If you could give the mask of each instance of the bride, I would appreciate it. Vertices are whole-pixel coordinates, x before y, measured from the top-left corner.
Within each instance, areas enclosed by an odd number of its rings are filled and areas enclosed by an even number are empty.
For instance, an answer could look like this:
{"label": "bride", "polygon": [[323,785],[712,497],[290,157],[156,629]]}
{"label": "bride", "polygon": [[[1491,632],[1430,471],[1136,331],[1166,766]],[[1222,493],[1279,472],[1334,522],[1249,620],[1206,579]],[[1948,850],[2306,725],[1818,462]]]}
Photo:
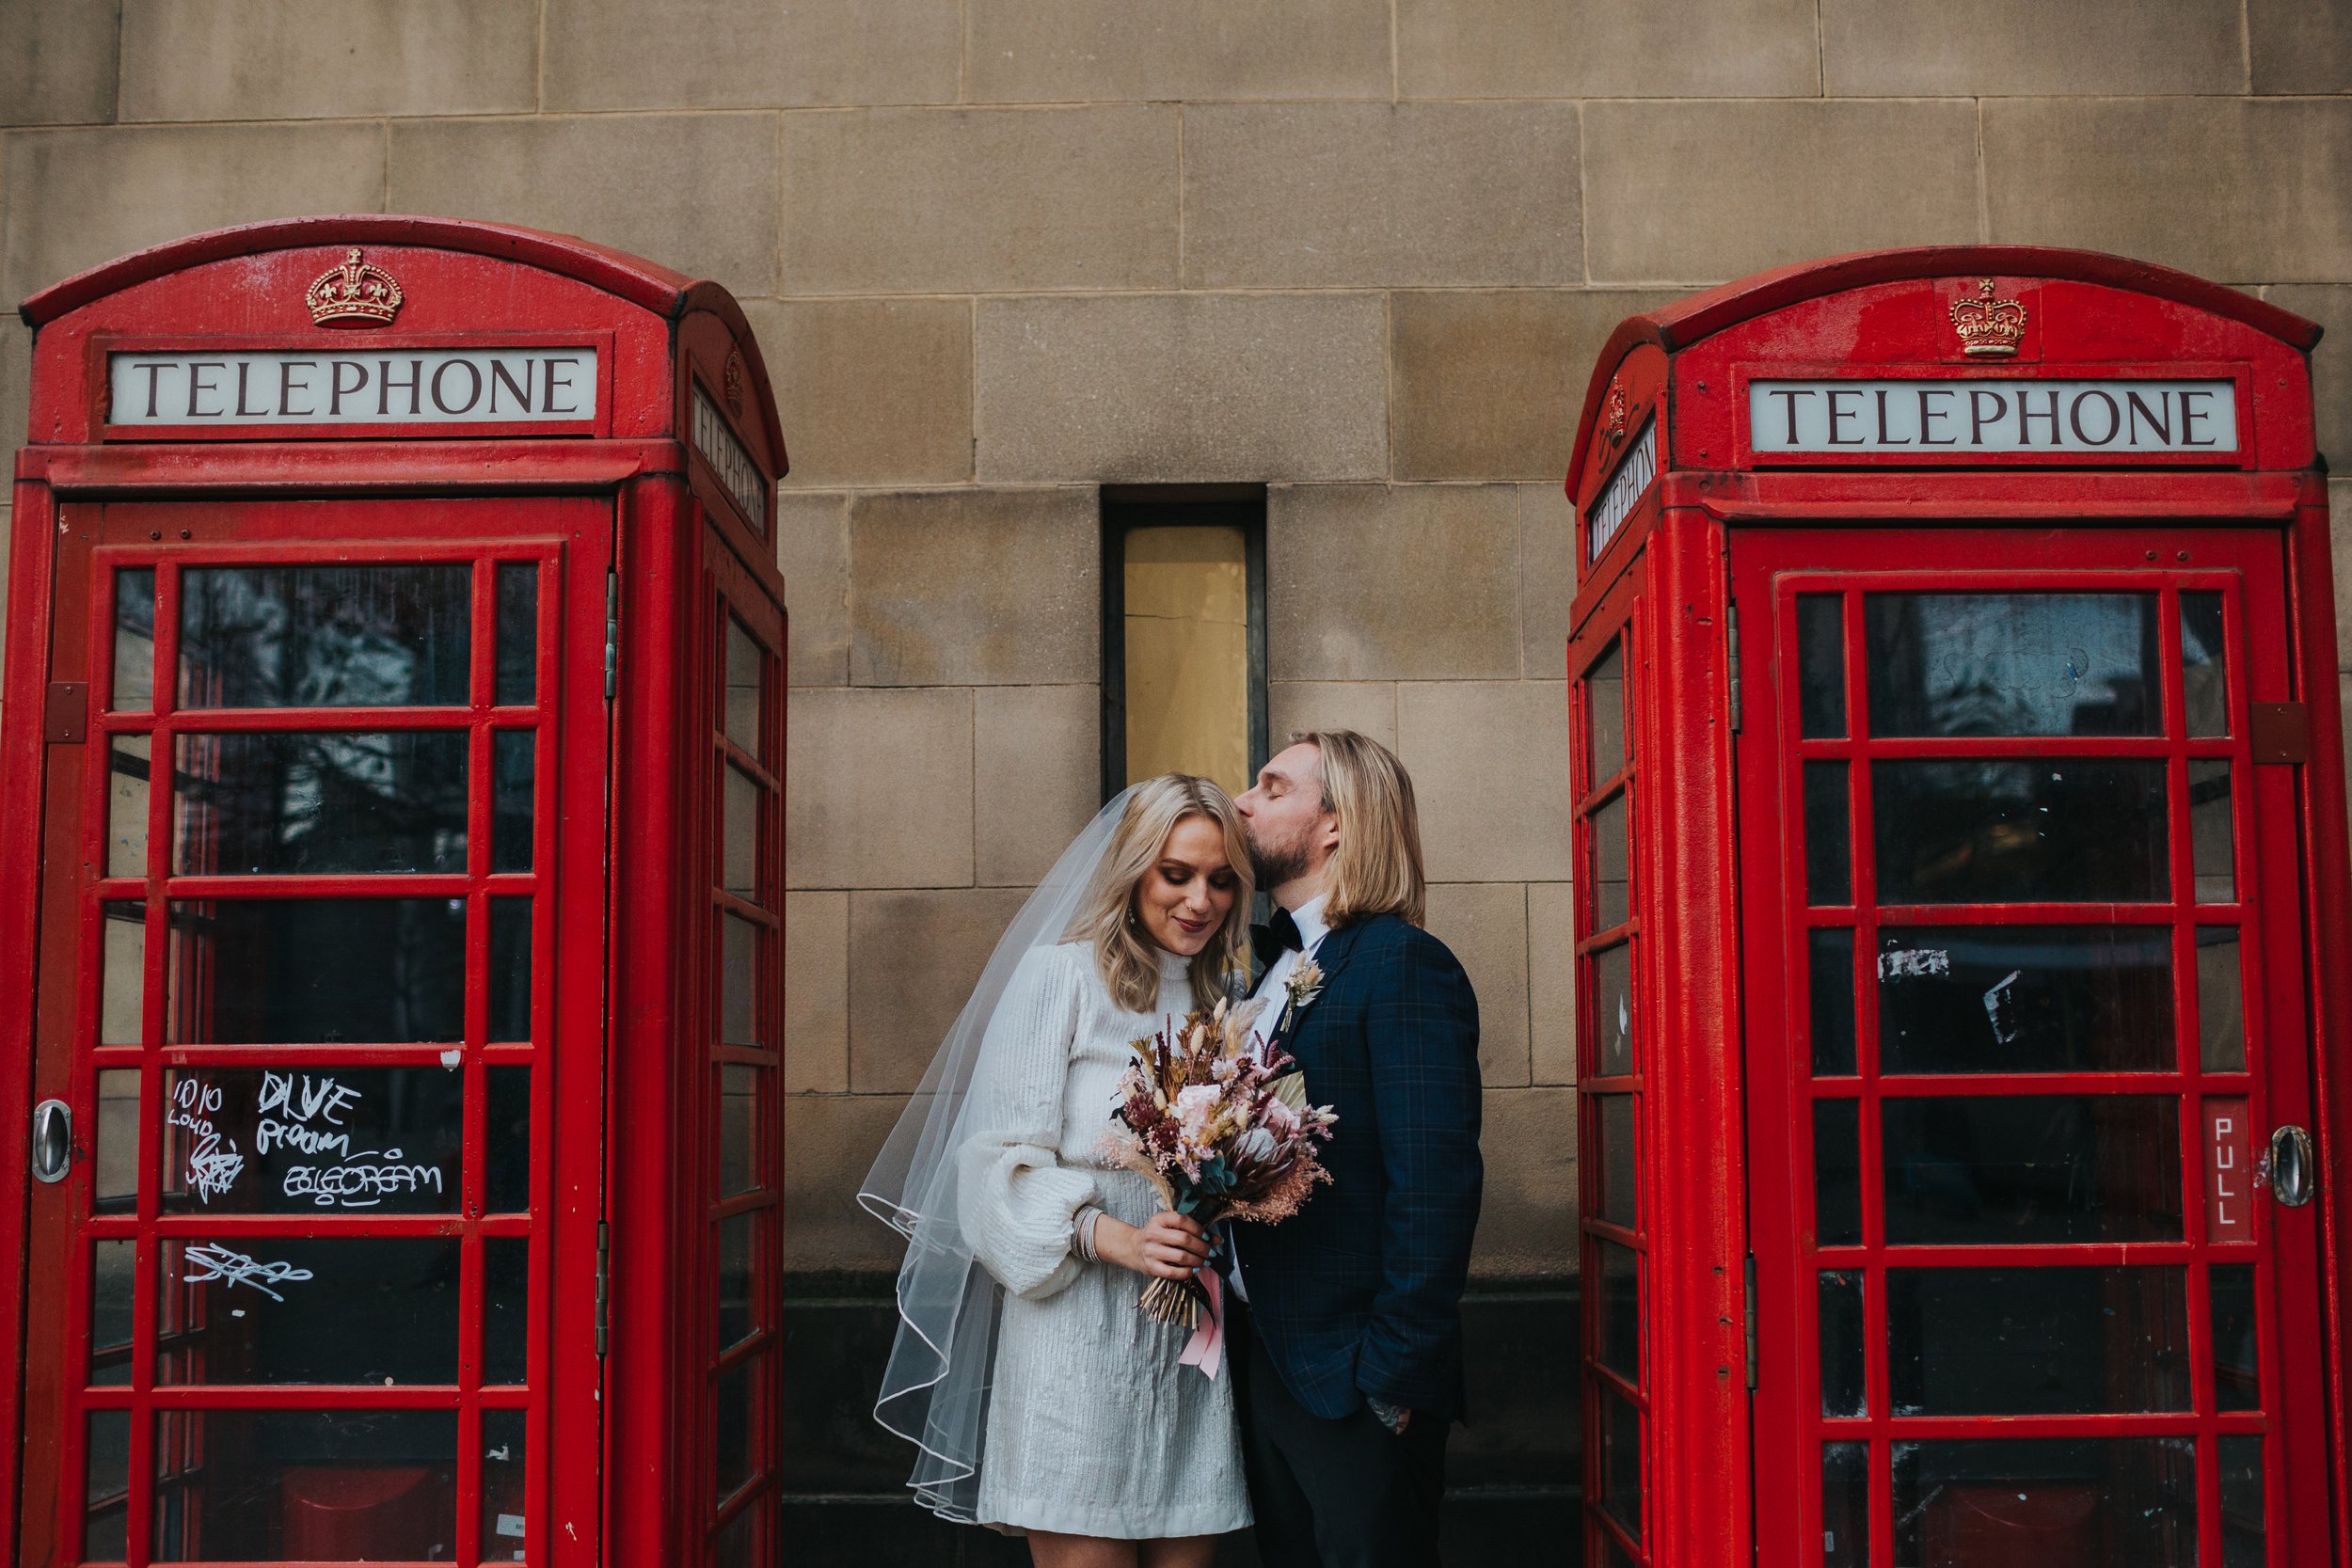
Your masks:
{"label": "bride", "polygon": [[1213,1380],[1177,1360],[1189,1331],[1154,1321],[1135,1305],[1147,1279],[1185,1277],[1207,1259],[1209,1244],[1196,1222],[1165,1210],[1144,1176],[1106,1164],[1098,1152],[1133,1041],[1227,995],[1245,974],[1251,881],[1241,821],[1229,796],[1206,780],[1170,773],[1132,787],[1111,801],[1062,856],[1010,927],[860,1192],[860,1201],[908,1239],[898,1291],[901,1323],[875,1411],[878,1421],[919,1447],[910,1486],[942,1517],[1026,1533],[1038,1568],[1211,1568],[1218,1536],[1250,1523],[1230,1375]]}

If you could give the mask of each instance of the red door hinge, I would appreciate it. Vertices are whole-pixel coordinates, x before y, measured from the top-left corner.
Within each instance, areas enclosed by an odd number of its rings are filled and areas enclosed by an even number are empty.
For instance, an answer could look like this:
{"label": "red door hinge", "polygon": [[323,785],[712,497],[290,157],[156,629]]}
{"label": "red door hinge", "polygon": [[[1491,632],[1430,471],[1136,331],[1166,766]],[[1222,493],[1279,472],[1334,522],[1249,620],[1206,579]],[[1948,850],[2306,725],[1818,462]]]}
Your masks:
{"label": "red door hinge", "polygon": [[2307,761],[2309,723],[2308,708],[2301,703],[2255,703],[2251,705],[2250,742],[2252,760],[2257,763],[2301,765]]}
{"label": "red door hinge", "polygon": [[52,682],[48,689],[45,715],[45,742],[51,744],[69,744],[82,742],[87,735],[88,688],[86,682]]}

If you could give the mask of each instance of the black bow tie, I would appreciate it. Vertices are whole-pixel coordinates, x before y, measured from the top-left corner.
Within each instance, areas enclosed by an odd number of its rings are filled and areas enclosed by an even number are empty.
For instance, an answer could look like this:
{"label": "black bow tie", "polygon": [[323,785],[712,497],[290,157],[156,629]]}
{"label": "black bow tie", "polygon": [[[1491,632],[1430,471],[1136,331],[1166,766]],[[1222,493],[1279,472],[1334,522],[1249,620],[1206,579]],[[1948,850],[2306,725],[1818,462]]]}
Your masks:
{"label": "black bow tie", "polygon": [[1291,912],[1278,907],[1268,924],[1250,927],[1253,950],[1262,967],[1270,967],[1283,953],[1304,951],[1302,935]]}

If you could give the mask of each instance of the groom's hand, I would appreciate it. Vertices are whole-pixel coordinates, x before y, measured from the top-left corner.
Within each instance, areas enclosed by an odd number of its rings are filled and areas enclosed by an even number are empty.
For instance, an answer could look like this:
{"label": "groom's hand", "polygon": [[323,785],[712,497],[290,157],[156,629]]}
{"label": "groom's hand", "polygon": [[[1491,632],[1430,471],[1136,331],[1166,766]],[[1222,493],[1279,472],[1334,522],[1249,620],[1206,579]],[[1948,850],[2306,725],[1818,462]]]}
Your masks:
{"label": "groom's hand", "polygon": [[1161,1211],[1141,1227],[1129,1226],[1106,1214],[1097,1224],[1095,1244],[1098,1255],[1117,1264],[1151,1277],[1180,1279],[1188,1277],[1208,1260],[1210,1246],[1203,1228],[1195,1220],[1169,1211]]}

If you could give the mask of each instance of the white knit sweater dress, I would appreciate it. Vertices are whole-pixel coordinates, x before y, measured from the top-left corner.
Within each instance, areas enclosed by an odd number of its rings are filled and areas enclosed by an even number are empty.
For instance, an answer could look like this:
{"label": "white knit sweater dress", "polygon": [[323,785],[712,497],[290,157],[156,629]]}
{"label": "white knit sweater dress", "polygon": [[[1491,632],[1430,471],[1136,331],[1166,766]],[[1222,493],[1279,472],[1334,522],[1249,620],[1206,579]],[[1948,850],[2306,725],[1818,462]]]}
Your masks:
{"label": "white knit sweater dress", "polygon": [[1089,1202],[1126,1223],[1142,1225],[1160,1206],[1152,1187],[1139,1173],[1106,1167],[1097,1153],[1134,1041],[1194,1007],[1183,958],[1164,954],[1158,1014],[1120,1011],[1099,976],[1088,943],[1035,949],[1017,970],[992,1021],[974,1076],[960,1175],[962,1229],[979,1261],[1005,1288],[976,1512],[981,1524],[1120,1539],[1183,1537],[1233,1531],[1250,1523],[1229,1366],[1215,1382],[1177,1359],[1190,1331],[1157,1323],[1136,1307],[1147,1277],[1106,1262],[1083,1260],[1073,1248],[1073,1216]]}

